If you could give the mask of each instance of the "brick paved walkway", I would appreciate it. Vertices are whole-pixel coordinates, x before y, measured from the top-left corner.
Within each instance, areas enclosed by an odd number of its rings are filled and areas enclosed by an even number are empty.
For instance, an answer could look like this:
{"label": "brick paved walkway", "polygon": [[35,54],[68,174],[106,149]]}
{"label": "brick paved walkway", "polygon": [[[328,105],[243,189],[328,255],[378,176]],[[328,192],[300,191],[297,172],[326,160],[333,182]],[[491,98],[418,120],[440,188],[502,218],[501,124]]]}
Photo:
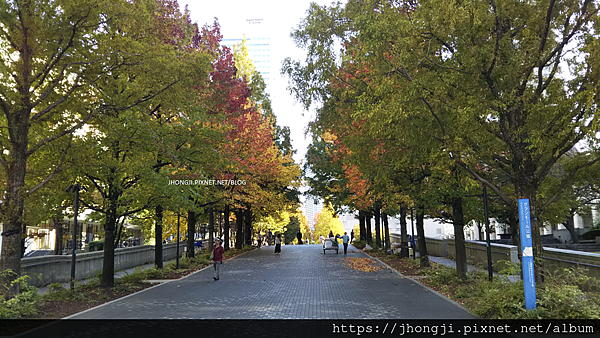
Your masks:
{"label": "brick paved walkway", "polygon": [[287,319],[466,319],[476,318],[458,304],[410,279],[406,278],[387,268],[374,272],[366,272],[348,269],[341,263],[345,257],[368,257],[350,245],[348,256],[331,250],[324,254],[321,245],[299,245],[295,246],[282,246],[282,255],[274,255],[272,246],[252,251],[227,261],[222,265],[220,281],[212,281],[213,271],[212,267],[195,273],[179,280],[165,283],[69,317],[77,319]]}

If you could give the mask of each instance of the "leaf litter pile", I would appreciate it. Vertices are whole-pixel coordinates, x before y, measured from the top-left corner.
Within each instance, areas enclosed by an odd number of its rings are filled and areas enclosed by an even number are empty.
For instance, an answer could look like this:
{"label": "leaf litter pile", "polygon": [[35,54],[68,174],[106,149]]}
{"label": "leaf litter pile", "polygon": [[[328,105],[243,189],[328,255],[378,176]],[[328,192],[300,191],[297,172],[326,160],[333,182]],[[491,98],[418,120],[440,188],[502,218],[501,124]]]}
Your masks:
{"label": "leaf litter pile", "polygon": [[348,267],[353,269],[362,271],[369,272],[377,271],[383,268],[379,265],[376,265],[375,261],[369,258],[346,258],[342,260],[342,264],[346,265]]}

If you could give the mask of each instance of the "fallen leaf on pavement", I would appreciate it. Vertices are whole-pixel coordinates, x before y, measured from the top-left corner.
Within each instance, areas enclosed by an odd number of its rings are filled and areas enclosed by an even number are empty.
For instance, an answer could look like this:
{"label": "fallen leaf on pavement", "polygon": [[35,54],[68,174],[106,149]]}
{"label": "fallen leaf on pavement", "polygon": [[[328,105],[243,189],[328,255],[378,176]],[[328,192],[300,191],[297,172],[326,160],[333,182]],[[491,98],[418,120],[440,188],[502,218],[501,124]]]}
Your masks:
{"label": "fallen leaf on pavement", "polygon": [[371,272],[376,271],[382,269],[382,267],[378,265],[375,265],[375,261],[369,258],[346,258],[342,260],[342,264],[343,264],[353,269],[367,272]]}

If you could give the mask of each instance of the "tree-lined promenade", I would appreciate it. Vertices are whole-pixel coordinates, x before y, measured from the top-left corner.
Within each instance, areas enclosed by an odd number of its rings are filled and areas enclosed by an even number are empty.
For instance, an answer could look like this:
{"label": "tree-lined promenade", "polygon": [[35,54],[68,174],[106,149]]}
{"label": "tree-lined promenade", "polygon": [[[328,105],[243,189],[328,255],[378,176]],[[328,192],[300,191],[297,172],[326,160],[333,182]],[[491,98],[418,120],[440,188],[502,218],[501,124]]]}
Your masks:
{"label": "tree-lined promenade", "polygon": [[[387,214],[399,215],[403,241],[407,235],[405,219],[408,213],[415,213],[422,267],[428,265],[422,218],[426,215],[453,223],[458,273],[464,278],[467,271],[464,237],[465,222],[474,219],[483,224],[482,200],[476,198],[485,186],[496,198],[490,201],[493,216],[509,226],[514,244],[519,245],[517,199],[528,199],[530,204],[536,278],[539,284],[543,277],[541,231],[546,226],[564,224],[576,241],[573,214],[584,210],[583,201],[598,198],[600,172],[598,144],[599,118],[597,113],[600,58],[598,25],[600,21],[597,1],[482,1],[452,2],[440,0],[406,1],[386,1],[366,0],[328,6],[312,5],[307,16],[292,34],[298,46],[307,50],[306,61],[286,59],[282,72],[290,78],[290,90],[306,108],[317,107],[317,116],[310,129],[314,140],[308,150],[306,169],[313,176],[308,179],[313,193],[329,201],[338,209],[348,207],[359,212],[361,239],[384,246],[388,244]],[[375,234],[371,233],[371,221],[374,217]]]}
{"label": "tree-lined promenade", "polygon": [[[2,294],[8,298],[18,294],[25,227],[49,220],[60,221],[72,215],[73,193],[65,190],[72,184],[81,184],[80,205],[90,210],[103,227],[104,259],[101,284],[106,287],[114,286],[114,246],[120,241],[125,220],[136,221],[148,233],[153,234],[157,250],[156,265],[162,267],[163,224],[166,217],[181,213],[189,251],[193,256],[196,222],[208,223],[211,242],[216,214],[224,213],[225,245],[229,245],[229,229],[236,230],[235,247],[252,243],[252,223],[280,211],[294,213],[298,202],[296,190],[301,170],[293,161],[288,129],[277,126],[263,80],[253,67],[243,42],[232,51],[220,45],[221,37],[219,24],[201,27],[191,21],[189,11],[180,9],[175,0],[106,1],[39,0],[31,1],[13,0],[0,3],[0,110],[0,174],[2,241],[0,263]],[[244,182],[224,185],[208,184],[176,185],[169,181],[186,180]]]}
{"label": "tree-lined promenade", "polygon": [[[597,114],[600,55],[598,2],[585,0],[503,1],[469,1],[458,4],[443,0],[391,1],[362,0],[328,6],[313,5],[291,37],[308,52],[306,61],[285,60],[281,71],[290,79],[290,90],[306,108],[317,107],[317,116],[308,128],[314,140],[307,151],[305,171],[311,194],[324,198],[333,209],[321,213],[313,235],[344,231],[332,212],[357,210],[360,240],[388,250],[391,242],[387,216],[399,216],[402,244],[406,247],[408,214],[416,219],[420,265],[427,271],[429,262],[423,224],[425,216],[453,223],[457,278],[465,283],[469,280],[464,242],[464,224],[473,219],[483,222],[482,187],[496,196],[489,202],[493,216],[509,226],[514,244],[520,245],[517,199],[529,199],[537,286],[545,285],[540,232],[547,225],[564,224],[576,240],[573,217],[600,196],[599,118]],[[74,198],[71,186],[80,185],[80,205],[101,223],[104,255],[100,286],[114,287],[114,248],[122,238],[125,221],[136,223],[154,239],[156,267],[162,269],[162,242],[177,233],[168,224],[182,223],[190,257],[194,255],[195,224],[208,224],[209,247],[221,216],[225,251],[233,241],[237,249],[252,243],[255,232],[278,232],[291,242],[299,231],[307,239],[310,232],[305,218],[297,211],[300,168],[293,160],[288,127],[278,127],[263,80],[253,65],[244,42],[231,49],[222,46],[219,23],[198,27],[174,0],[11,0],[0,3],[0,214],[3,226],[0,262],[0,289],[6,300],[18,295],[23,278],[19,278],[27,226],[72,217]],[[571,299],[593,299],[581,294],[586,285],[568,286]]]}

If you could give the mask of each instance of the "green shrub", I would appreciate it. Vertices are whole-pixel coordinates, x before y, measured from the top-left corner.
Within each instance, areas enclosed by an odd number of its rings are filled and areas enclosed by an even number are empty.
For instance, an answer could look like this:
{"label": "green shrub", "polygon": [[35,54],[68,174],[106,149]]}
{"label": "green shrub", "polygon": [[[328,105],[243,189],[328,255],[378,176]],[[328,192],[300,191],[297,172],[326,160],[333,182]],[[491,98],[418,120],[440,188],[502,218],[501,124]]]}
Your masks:
{"label": "green shrub", "polygon": [[0,306],[0,319],[17,319],[35,315],[37,314],[37,308],[39,303],[39,299],[37,291],[33,291],[29,290],[31,291],[22,292],[13,298],[3,302]]}
{"label": "green shrub", "polygon": [[537,299],[538,307],[543,308],[547,314],[547,318],[554,319],[600,319],[600,306],[597,299],[588,296],[575,285],[559,285],[551,283],[546,283],[541,287],[537,289]]}
{"label": "green shrub", "polygon": [[104,240],[97,240],[95,241],[91,241],[87,243],[87,246],[90,252],[98,251],[102,251],[104,246]]}
{"label": "green shrub", "polygon": [[195,257],[197,259],[204,259],[208,261],[211,253],[206,250],[200,254],[196,254]]}
{"label": "green shrub", "polygon": [[474,296],[476,291],[474,287],[472,285],[469,285],[465,286],[460,286],[456,289],[454,297],[458,299],[466,298],[470,298]]}
{"label": "green shrub", "polygon": [[58,283],[54,283],[49,285],[46,292],[41,296],[42,300],[63,301],[87,301],[90,299],[83,290],[80,282],[76,281],[74,285],[74,289],[64,288],[62,284]]}
{"label": "green shrub", "polygon": [[522,273],[521,268],[521,263],[514,263],[510,261],[506,260],[501,260],[497,262],[495,267],[501,267],[498,272],[501,274],[506,275],[519,275]]}
{"label": "green shrub", "polygon": [[467,280],[470,281],[474,281],[476,282],[480,280],[484,280],[488,279],[488,275],[487,271],[481,270],[473,269],[467,271]]}
{"label": "green shrub", "polygon": [[149,279],[160,279],[160,278],[165,276],[167,272],[163,269],[159,269],[155,267],[154,267],[146,269],[144,272],[143,272],[146,278]]}
{"label": "green shrub", "polygon": [[151,270],[154,268],[150,268],[143,270],[137,266],[132,273],[127,273],[123,276],[117,279],[115,279],[115,284],[135,284],[142,283],[142,281],[148,279],[147,274],[147,270]]}
{"label": "green shrub", "polygon": [[538,306],[542,307],[546,310],[548,318],[573,319],[600,319],[600,280],[588,276],[584,268],[571,268],[560,270],[554,273],[546,273],[545,278],[545,283],[537,289]]}
{"label": "green shrub", "polygon": [[495,279],[493,282],[483,280],[476,284],[476,289],[473,297],[467,300],[467,304],[474,314],[483,318],[490,319],[516,319],[521,318],[527,314],[524,305],[524,290],[522,281],[510,283]]}
{"label": "green shrub", "polygon": [[356,240],[352,242],[352,245],[359,249],[362,249],[366,246],[367,242],[362,240]]}
{"label": "green shrub", "polygon": [[[506,260],[500,260],[493,264],[493,270],[498,272],[501,276],[508,278],[507,276],[512,275],[521,275],[522,273],[521,268],[521,264],[520,262],[516,263]],[[487,266],[486,269],[487,271]]]}
{"label": "green shrub", "polygon": [[212,263],[209,259],[209,256],[205,257],[195,257],[195,261],[198,266],[202,266],[211,264]]}
{"label": "green shrub", "polygon": [[458,285],[463,282],[459,276],[455,268],[448,267],[444,265],[438,264],[431,268],[425,268],[419,269],[419,273],[428,276],[428,280],[431,284],[435,286]]}
{"label": "green shrub", "polygon": [[[40,301],[40,299],[37,288],[27,284],[27,280],[31,277],[24,275],[18,277],[11,282],[11,286],[18,284],[20,292],[14,297],[8,300],[0,300],[0,319],[19,319],[37,314],[37,307]],[[0,276],[15,275],[17,274],[11,270],[5,270],[0,272]]]}
{"label": "green shrub", "polygon": [[94,273],[93,276],[88,279],[86,283],[86,286],[91,287],[99,287],[101,283],[102,271],[103,270],[97,270],[92,273]]}
{"label": "green shrub", "polygon": [[[495,278],[492,283],[483,278],[475,284],[473,290],[466,287],[457,291],[457,297],[466,299],[465,304],[471,309],[473,313],[483,318],[493,319],[600,319],[600,294],[596,291],[600,289],[600,283],[597,279],[586,276],[584,269],[564,269],[553,274],[546,274],[544,283],[536,286],[537,310],[525,310],[524,303],[524,296],[523,281],[510,282],[505,278]],[[508,264],[504,273],[516,274],[518,264]]]}
{"label": "green shrub", "polygon": [[196,262],[194,258],[190,258],[184,257],[179,260],[179,268],[182,269],[187,269],[191,268],[196,265]]}
{"label": "green shrub", "polygon": [[547,282],[555,284],[574,285],[578,287],[583,291],[590,292],[600,292],[600,280],[592,277],[588,276],[586,269],[581,267],[574,267],[570,268],[564,268],[553,273],[546,271],[545,278]]}

